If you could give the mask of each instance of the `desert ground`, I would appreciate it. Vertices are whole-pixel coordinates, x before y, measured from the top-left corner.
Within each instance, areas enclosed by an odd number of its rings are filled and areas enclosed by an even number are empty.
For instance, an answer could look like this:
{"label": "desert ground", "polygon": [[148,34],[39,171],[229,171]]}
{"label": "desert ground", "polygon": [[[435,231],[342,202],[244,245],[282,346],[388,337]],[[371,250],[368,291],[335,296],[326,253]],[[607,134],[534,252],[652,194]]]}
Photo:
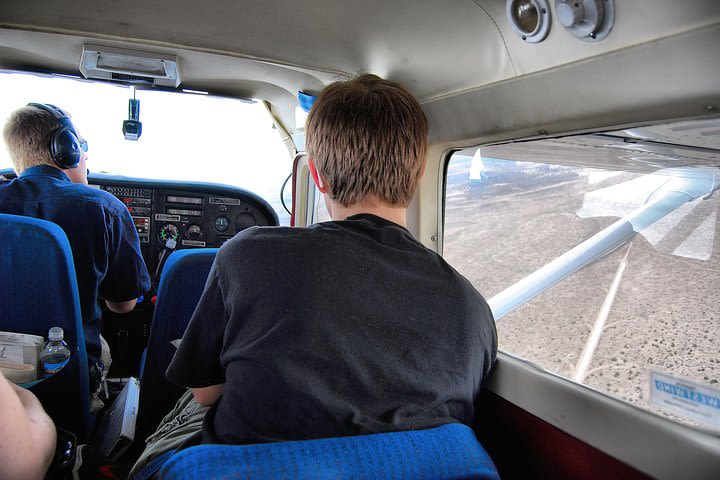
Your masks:
{"label": "desert ground", "polygon": [[[581,270],[497,321],[500,348],[569,379],[575,374],[581,353],[623,259],[627,262],[598,345],[582,383],[601,392],[681,421],[691,421],[657,410],[649,404],[651,369],[720,389],[720,246],[718,212],[720,208],[720,193],[685,205],[613,252]],[[619,219],[634,201],[639,206],[647,195],[644,174],[613,172],[517,162],[485,161],[482,178],[468,179],[472,162],[466,157],[451,161],[448,177],[443,256],[488,299]]]}

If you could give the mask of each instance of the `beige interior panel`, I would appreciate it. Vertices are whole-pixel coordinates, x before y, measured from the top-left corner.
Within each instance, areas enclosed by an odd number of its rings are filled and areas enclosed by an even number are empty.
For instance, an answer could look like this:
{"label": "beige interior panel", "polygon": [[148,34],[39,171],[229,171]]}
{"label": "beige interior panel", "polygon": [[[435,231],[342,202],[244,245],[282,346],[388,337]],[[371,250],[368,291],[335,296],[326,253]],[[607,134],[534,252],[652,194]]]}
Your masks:
{"label": "beige interior panel", "polygon": [[[512,32],[505,15],[505,0],[427,0],[392,2],[373,0],[362,2],[320,0],[294,0],[229,2],[225,1],[194,2],[187,0],[144,2],[133,0],[124,2],[73,0],[58,2],[28,2],[24,0],[4,0],[0,14],[0,27],[61,33],[77,37],[114,39],[191,51],[215,52],[331,74],[369,71],[401,82],[422,100],[464,91],[511,77],[544,70],[717,23],[720,19],[720,2],[705,0],[678,2],[671,0],[635,0],[631,2],[616,1],[616,23],[606,41],[591,43],[577,40],[553,21],[549,37],[540,44],[526,44]],[[44,56],[61,61],[66,57],[61,43],[45,43]],[[223,67],[217,63],[204,79],[217,76]],[[277,84],[283,75],[272,75],[267,80]],[[202,84],[202,79],[189,75],[186,80]],[[254,76],[249,72],[240,78]]]}
{"label": "beige interior panel", "polygon": [[483,7],[496,21],[505,41],[517,75],[536,72],[571,62],[663,38],[717,23],[720,19],[720,2],[713,0],[704,0],[679,2],[675,0],[634,0],[630,1],[614,0],[615,21],[610,34],[605,40],[593,43],[579,40],[566,31],[557,20],[553,10],[555,0],[549,0],[552,16],[550,32],[545,40],[537,44],[527,44],[514,33],[505,16],[505,0],[474,0],[477,4]]}

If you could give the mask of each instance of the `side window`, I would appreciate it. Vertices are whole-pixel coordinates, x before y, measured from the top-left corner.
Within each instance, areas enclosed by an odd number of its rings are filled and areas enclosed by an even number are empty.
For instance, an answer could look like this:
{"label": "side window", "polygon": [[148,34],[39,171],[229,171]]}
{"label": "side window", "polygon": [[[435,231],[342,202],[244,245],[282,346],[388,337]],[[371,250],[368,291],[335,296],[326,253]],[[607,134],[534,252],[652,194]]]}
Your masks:
{"label": "side window", "polygon": [[496,316],[500,349],[529,360],[547,370],[617,398],[685,423],[720,427],[720,314],[718,308],[720,284],[719,194],[710,195],[720,180],[714,146],[682,139],[683,146],[666,146],[678,138],[656,138],[667,128],[643,132],[649,148],[640,148],[642,141],[628,141],[629,131],[562,139],[483,147],[454,153],[447,167],[443,251],[446,260],[468,278],[489,302]]}
{"label": "side window", "polygon": [[319,191],[315,190],[314,209],[313,213],[313,217],[314,223],[317,223],[332,220],[326,206],[323,196]]}

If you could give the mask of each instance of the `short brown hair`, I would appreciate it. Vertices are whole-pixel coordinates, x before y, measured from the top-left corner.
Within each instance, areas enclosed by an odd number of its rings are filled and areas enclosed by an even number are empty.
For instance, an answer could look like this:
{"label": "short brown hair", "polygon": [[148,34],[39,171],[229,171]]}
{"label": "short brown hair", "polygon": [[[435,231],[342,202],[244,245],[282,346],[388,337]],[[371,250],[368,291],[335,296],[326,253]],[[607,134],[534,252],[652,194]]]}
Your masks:
{"label": "short brown hair", "polygon": [[5,144],[17,173],[21,174],[27,168],[38,165],[48,165],[55,166],[50,153],[50,143],[52,134],[59,126],[58,121],[52,113],[35,107],[25,106],[12,112],[4,127],[3,134]]}
{"label": "short brown hair", "polygon": [[375,197],[391,205],[408,205],[422,176],[427,148],[427,120],[421,106],[413,96],[399,85],[370,74],[365,74],[351,80],[333,83],[324,89],[316,100],[308,116],[306,127],[306,149],[320,173],[328,183],[331,197],[346,207],[369,197]]}

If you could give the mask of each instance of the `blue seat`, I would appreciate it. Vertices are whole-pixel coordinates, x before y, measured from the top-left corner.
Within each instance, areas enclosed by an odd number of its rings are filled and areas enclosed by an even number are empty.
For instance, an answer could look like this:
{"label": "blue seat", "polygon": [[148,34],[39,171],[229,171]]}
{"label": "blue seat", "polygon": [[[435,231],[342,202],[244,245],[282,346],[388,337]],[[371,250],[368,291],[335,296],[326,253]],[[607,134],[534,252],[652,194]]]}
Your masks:
{"label": "blue seat", "polygon": [[51,327],[58,326],[63,328],[65,341],[72,353],[70,362],[58,373],[47,379],[37,383],[29,388],[39,399],[45,409],[57,425],[76,434],[80,442],[88,441],[94,416],[90,414],[90,402],[88,366],[80,308],[78,289],[72,254],[67,237],[60,227],[50,221],[0,213],[0,330],[37,335],[46,338]]}
{"label": "blue seat", "polygon": [[222,445],[201,445],[180,451],[164,463],[157,478],[164,480],[193,480],[199,478],[206,480],[231,478],[236,480],[247,479],[417,479],[499,479],[496,468],[470,428],[461,424],[449,424],[431,429],[314,440],[236,446]]}
{"label": "blue seat", "polygon": [[186,328],[204,289],[207,278],[218,249],[214,248],[178,250],[169,256],[164,266],[159,285],[157,299],[147,348],[141,370],[141,381],[138,418],[136,428],[136,440],[142,442],[150,434],[154,432],[162,418],[172,409],[184,390],[168,381],[165,376],[165,372],[174,354],[176,349],[170,342],[181,338]]}

